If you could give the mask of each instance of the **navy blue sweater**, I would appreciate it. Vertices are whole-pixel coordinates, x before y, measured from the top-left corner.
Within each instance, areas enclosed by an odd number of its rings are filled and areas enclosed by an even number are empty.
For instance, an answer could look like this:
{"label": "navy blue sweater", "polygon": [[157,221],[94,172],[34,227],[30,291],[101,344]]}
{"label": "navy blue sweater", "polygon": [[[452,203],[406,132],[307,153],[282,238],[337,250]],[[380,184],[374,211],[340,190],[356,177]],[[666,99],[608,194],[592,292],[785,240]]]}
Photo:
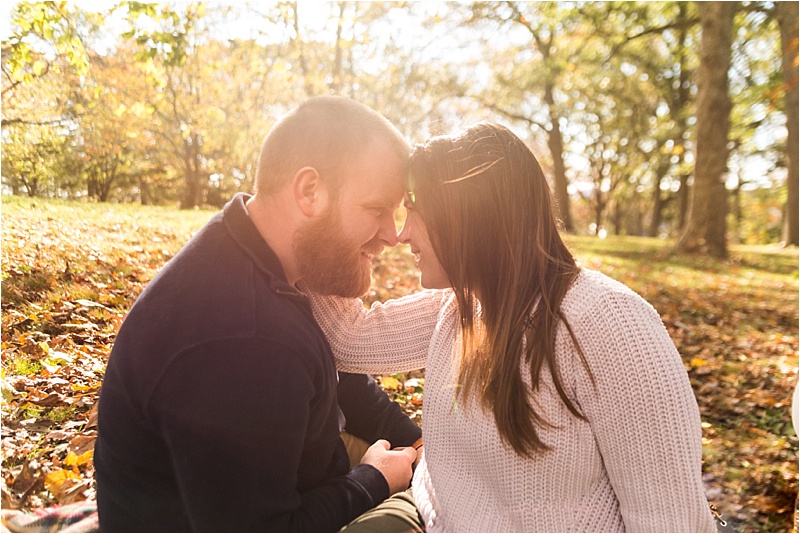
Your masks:
{"label": "navy blue sweater", "polygon": [[347,455],[339,435],[342,428],[371,442],[379,438],[388,439],[393,446],[409,446],[420,436],[420,431],[367,375],[342,375],[338,382],[331,349],[312,315],[307,299],[286,281],[279,261],[245,213],[246,196],[239,194],[172,259],[140,295],[120,329],[108,363],[99,404],[99,433],[94,456],[101,530],[110,531],[334,531],[388,497],[389,487],[378,469],[364,464],[350,470]]}

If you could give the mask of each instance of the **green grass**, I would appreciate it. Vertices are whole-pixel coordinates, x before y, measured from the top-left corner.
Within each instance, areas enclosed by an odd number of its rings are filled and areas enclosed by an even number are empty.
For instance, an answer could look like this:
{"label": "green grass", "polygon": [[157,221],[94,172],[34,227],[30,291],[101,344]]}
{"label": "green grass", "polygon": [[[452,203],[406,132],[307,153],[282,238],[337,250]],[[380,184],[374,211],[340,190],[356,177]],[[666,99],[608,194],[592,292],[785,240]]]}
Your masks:
{"label": "green grass", "polygon": [[56,423],[71,420],[75,416],[77,409],[73,406],[65,406],[61,407],[56,407],[48,411],[46,415],[47,418]]}
{"label": "green grass", "polygon": [[33,361],[29,358],[25,356],[19,356],[10,361],[10,368],[13,370],[13,374],[24,376],[36,375],[41,372],[44,368],[43,364],[38,361]]}
{"label": "green grass", "polygon": [[25,419],[33,418],[37,418],[41,417],[44,413],[44,408],[40,406],[31,403],[27,403],[22,406],[21,411],[22,412],[21,416]]}

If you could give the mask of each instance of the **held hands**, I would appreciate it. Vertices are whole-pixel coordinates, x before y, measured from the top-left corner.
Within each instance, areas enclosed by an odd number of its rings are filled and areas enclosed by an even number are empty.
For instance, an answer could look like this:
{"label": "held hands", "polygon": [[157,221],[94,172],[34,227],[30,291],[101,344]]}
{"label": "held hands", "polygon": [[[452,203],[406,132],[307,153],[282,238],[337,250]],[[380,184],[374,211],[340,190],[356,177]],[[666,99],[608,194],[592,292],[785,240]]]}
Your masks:
{"label": "held hands", "polygon": [[379,440],[369,447],[362,458],[361,463],[371,465],[379,470],[387,481],[391,494],[407,489],[412,476],[412,465],[417,459],[417,451],[411,447],[392,449],[390,443],[385,440]]}

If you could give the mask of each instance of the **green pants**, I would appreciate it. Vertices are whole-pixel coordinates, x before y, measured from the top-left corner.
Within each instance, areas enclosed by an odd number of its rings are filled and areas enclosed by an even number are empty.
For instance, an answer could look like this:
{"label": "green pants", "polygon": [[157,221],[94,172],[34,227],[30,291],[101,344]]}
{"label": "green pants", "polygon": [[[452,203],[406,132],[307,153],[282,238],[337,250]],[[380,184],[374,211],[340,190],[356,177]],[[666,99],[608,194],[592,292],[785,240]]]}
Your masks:
{"label": "green pants", "polygon": [[424,524],[418,512],[410,489],[395,494],[374,508],[366,512],[341,529],[340,532],[356,533],[373,532],[381,533],[394,532],[424,532]]}
{"label": "green pants", "polygon": [[[385,533],[390,532],[424,532],[424,524],[418,512],[410,488],[408,490],[394,494],[377,506],[362,514],[340,530],[340,532],[360,533],[367,532]],[[346,446],[351,463],[351,467],[359,463],[369,445],[365,441],[343,432],[342,439]]]}

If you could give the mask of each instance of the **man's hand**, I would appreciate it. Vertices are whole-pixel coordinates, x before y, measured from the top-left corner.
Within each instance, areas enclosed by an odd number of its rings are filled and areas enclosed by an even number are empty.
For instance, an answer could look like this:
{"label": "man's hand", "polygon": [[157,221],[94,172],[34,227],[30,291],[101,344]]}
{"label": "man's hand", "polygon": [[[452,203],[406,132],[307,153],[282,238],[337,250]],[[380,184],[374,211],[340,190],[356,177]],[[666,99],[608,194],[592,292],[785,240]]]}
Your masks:
{"label": "man's hand", "polygon": [[362,458],[361,463],[371,465],[379,470],[387,481],[391,494],[407,489],[412,476],[412,463],[417,459],[417,451],[409,447],[390,450],[391,444],[385,440],[379,440],[369,447]]}
{"label": "man's hand", "polygon": [[413,463],[413,469],[415,470],[417,467],[422,457],[424,449],[424,445],[420,445],[416,450],[416,457]]}

